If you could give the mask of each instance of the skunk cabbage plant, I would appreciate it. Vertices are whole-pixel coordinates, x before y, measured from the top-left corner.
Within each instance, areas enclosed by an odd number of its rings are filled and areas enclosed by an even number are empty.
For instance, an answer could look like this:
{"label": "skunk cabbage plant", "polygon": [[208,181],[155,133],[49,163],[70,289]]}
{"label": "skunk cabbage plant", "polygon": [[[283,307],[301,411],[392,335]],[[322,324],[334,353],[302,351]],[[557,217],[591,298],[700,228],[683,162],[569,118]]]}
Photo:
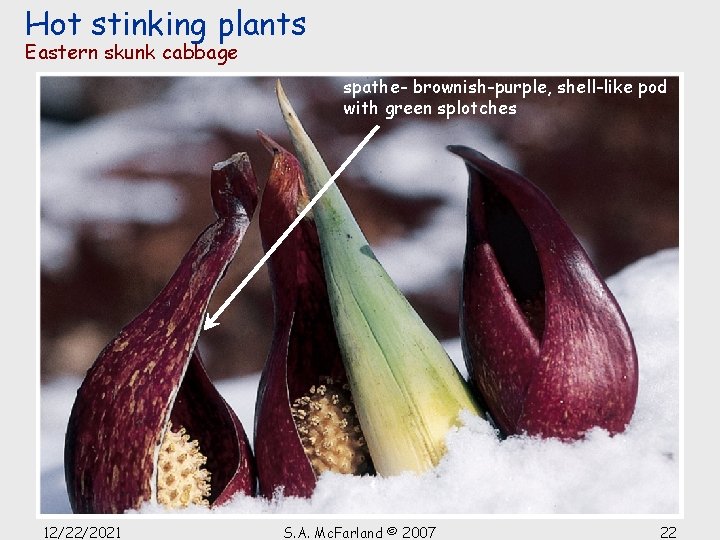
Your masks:
{"label": "skunk cabbage plant", "polygon": [[[331,186],[304,220],[270,259],[275,303],[275,329],[272,348],[259,388],[255,443],[261,492],[269,496],[281,488],[287,494],[310,495],[317,475],[326,470],[361,473],[373,470],[383,476],[409,471],[422,472],[436,465],[445,452],[445,435],[458,424],[460,411],[480,412],[466,384],[440,344],[379,264],[337,187]],[[300,164],[292,155],[264,136],[265,143],[275,156],[271,176],[264,193],[260,221],[266,249],[330,179],[330,173],[299,122],[279,83],[278,97]]]}
{"label": "skunk cabbage plant", "polygon": [[238,418],[214,387],[205,371],[196,345],[210,297],[241,242],[257,203],[257,183],[247,155],[242,153],[214,166],[211,177],[211,195],[217,218],[196,240],[165,287],[148,307],[124,328],[104,349],[88,371],[75,399],[66,433],[65,450],[66,483],[72,510],[77,513],[119,513],[151,501],[173,508],[196,504],[209,506],[224,504],[234,493],[254,494],[256,481],[253,462],[247,438]]}
{"label": "skunk cabbage plant", "polygon": [[601,427],[612,433],[623,432],[633,413],[638,389],[637,357],[630,330],[616,301],[569,227],[539,188],[521,176],[467,147],[453,146],[450,150],[465,160],[469,175],[467,239],[463,273],[461,317],[461,338],[464,355],[471,378],[500,429],[506,434],[521,434],[574,440],[593,427]]}

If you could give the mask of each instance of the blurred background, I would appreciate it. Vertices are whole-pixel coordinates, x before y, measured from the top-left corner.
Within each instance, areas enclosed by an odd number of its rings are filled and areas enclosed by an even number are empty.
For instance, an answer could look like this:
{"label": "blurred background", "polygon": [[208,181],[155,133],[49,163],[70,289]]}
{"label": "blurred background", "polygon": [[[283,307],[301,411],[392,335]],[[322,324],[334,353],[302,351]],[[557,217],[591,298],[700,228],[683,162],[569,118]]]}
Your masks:
{"label": "blurred background", "polygon": [[[677,78],[667,78],[667,93],[647,96],[586,94],[493,98],[495,104],[517,104],[516,115],[435,117],[407,116],[385,121],[383,111],[389,103],[487,103],[487,95],[377,95],[354,98],[343,93],[343,84],[371,82],[381,77],[285,77],[284,88],[331,170],[336,169],[377,122],[382,127],[337,182],[380,260],[440,340],[458,335],[459,290],[464,243],[467,175],[461,160],[444,150],[447,144],[465,144],[522,173],[545,191],[579,237],[602,275],[608,277],[639,258],[679,243],[679,90]],[[258,128],[289,148],[290,144],[274,97],[274,77],[42,77],[40,87],[41,178],[40,183],[41,378],[44,382],[61,375],[82,376],[106,343],[151,302],[170,277],[192,242],[214,218],[208,190],[211,166],[238,151],[248,151],[262,189],[271,160],[255,134]],[[219,318],[220,326],[201,334],[200,345],[211,377],[221,379],[261,370],[272,331],[272,306],[267,274],[263,268]],[[213,314],[262,256],[257,224],[254,220],[233,263],[215,293],[209,308]],[[344,115],[343,105],[371,98],[379,108],[378,116]],[[383,77],[384,82],[412,85],[412,78]],[[476,79],[423,77],[425,83]],[[541,78],[552,88],[566,78]],[[498,79],[482,77],[488,86]],[[501,80],[527,82],[527,77]],[[586,83],[586,76],[570,80]]]}

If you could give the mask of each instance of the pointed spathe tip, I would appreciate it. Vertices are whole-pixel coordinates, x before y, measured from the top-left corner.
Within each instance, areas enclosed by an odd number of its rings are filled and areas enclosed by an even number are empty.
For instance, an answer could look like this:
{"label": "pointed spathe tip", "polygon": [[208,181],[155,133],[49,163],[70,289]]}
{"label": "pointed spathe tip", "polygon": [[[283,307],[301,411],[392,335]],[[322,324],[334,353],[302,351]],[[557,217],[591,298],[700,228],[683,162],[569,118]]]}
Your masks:
{"label": "pointed spathe tip", "polygon": [[466,160],[478,160],[487,162],[494,163],[493,161],[484,154],[476,150],[471,148],[464,145],[449,145],[445,147],[449,151],[462,158]]}
{"label": "pointed spathe tip", "polygon": [[258,129],[256,132],[261,142],[266,149],[272,154],[278,153],[281,149],[280,145],[270,137],[262,131]]}
{"label": "pointed spathe tip", "polygon": [[278,97],[279,99],[281,95],[282,96],[286,98],[280,79],[278,78],[275,83],[276,95],[277,93]]}
{"label": "pointed spathe tip", "polygon": [[290,128],[290,123],[294,121],[297,123],[297,116],[285,92],[279,79],[276,79],[276,93],[279,105],[284,118]]}
{"label": "pointed spathe tip", "polygon": [[314,144],[305,130],[278,80],[276,86],[278,102],[287,128],[289,132],[296,155],[302,166],[310,193],[314,196],[330,178],[331,174]]}

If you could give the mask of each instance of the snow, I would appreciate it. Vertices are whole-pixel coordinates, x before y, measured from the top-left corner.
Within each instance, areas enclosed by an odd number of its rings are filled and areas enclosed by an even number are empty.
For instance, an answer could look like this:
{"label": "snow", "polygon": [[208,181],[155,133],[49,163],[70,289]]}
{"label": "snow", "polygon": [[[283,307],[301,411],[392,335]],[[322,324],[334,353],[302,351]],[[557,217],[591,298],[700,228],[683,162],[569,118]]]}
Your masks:
{"label": "snow", "polygon": [[[145,105],[100,117],[71,128],[45,121],[41,126],[41,249],[43,270],[51,272],[64,269],[71,263],[75,247],[77,231],[87,222],[160,224],[172,222],[181,212],[182,193],[169,181],[156,175],[153,180],[115,177],[109,174],[113,167],[142,154],[148,147],[160,155],[165,147],[205,135],[203,130],[224,128],[253,136],[259,126],[271,133],[283,133],[285,129],[281,115],[268,113],[269,105],[275,110],[272,89],[252,83],[250,79],[189,77],[177,80],[165,96]],[[50,100],[49,106],[75,95],[79,92],[73,78],[59,79],[47,77],[43,99]],[[299,113],[304,109],[305,101],[300,95],[294,100]],[[228,103],[242,103],[244,107],[228,107]]]}
{"label": "snow", "polygon": [[[437,468],[422,475],[407,474],[388,478],[323,474],[311,499],[299,499],[279,496],[272,500],[239,496],[225,506],[212,511],[194,507],[182,513],[257,514],[609,514],[668,514],[680,512],[680,406],[679,249],[668,249],[639,260],[608,280],[629,322],[638,351],[640,371],[639,393],[635,413],[626,432],[612,437],[599,428],[590,432],[584,440],[570,443],[519,436],[500,441],[487,421],[465,415],[463,426],[447,434],[448,452]],[[64,378],[41,386],[40,451],[41,513],[70,513],[65,491],[62,462],[65,426],[79,380]],[[236,411],[247,431],[252,432],[255,394],[258,382],[258,375],[219,383],[217,387]],[[458,340],[445,343],[448,352],[464,373]],[[148,504],[139,511],[143,513],[164,513],[164,509]]]}
{"label": "snow", "polygon": [[[207,130],[224,129],[253,136],[257,127],[268,133],[285,133],[286,129],[273,99],[272,78],[255,83],[251,79],[230,77],[185,77],[177,79],[163,96],[145,105],[106,115],[72,129],[47,122],[42,124],[41,181],[41,261],[44,272],[57,272],[69,266],[73,258],[77,232],[86,222],[163,224],[171,222],[180,214],[183,198],[177,187],[163,178],[135,180],[108,176],[107,171],[151,147],[157,155],[173,143],[201,136]],[[517,167],[515,158],[486,127],[472,119],[461,118],[443,123],[398,121],[389,133],[379,132],[349,166],[348,175],[365,178],[385,190],[408,198],[434,196],[440,198],[441,204],[428,219],[426,226],[399,239],[374,247],[374,253],[400,288],[407,293],[417,293],[432,287],[461,264],[464,248],[465,212],[467,192],[467,172],[462,160],[444,149],[447,145],[460,143],[482,149],[488,156],[509,167]],[[53,103],[77,97],[78,89],[73,79],[47,77],[43,98]],[[293,106],[302,118],[309,102],[302,92],[293,92]],[[338,145],[353,149],[358,141],[353,136]],[[308,129],[313,130],[315,117],[307,116]],[[230,107],[228,103],[242,103],[242,107]],[[321,99],[325,93],[317,92],[314,99]]]}
{"label": "snow", "polygon": [[[373,252],[398,287],[405,293],[419,292],[432,287],[443,280],[453,270],[459,270],[465,252],[465,210],[463,204],[462,209],[454,205],[445,205],[435,210],[431,218],[432,226],[427,226],[386,244],[374,247]],[[462,178],[465,183],[468,179]]]}
{"label": "snow", "polygon": [[441,198],[442,204],[433,214],[425,227],[393,242],[373,248],[375,255],[399,287],[407,293],[421,291],[432,286],[442,279],[462,262],[465,246],[465,222],[467,198],[467,171],[462,159],[443,149],[448,145],[460,142],[474,148],[482,148],[487,156],[510,168],[516,165],[514,157],[486,128],[470,118],[440,124],[405,122],[386,135],[379,133],[378,140],[364,148],[351,165],[353,172],[357,171],[379,187],[406,197],[435,196]]}
{"label": "snow", "polygon": [[84,223],[95,220],[111,223],[125,223],[129,221],[158,224],[172,221],[180,211],[180,192],[168,182],[162,179],[135,181],[129,177],[123,179],[99,176],[99,172],[109,170],[114,165],[134,156],[143,149],[153,145],[159,148],[172,142],[170,134],[158,129],[132,130],[136,115],[143,115],[133,112],[87,124],[75,130],[65,130],[61,136],[53,136],[54,129],[46,124],[41,127],[42,132],[51,131],[44,139],[41,155],[41,181],[40,202],[43,210],[41,220],[41,248],[43,269],[50,271],[63,269],[71,261],[77,232]]}

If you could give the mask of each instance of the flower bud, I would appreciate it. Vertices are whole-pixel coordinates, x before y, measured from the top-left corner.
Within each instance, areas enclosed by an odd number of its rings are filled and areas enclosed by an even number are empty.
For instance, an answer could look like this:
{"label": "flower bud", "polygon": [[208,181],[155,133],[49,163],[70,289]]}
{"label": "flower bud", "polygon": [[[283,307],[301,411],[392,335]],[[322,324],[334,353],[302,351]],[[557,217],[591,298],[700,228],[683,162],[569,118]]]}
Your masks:
{"label": "flower bud", "polygon": [[634,411],[638,382],[637,357],[631,333],[618,304],[566,223],[540,189],[518,174],[497,164],[478,152],[463,146],[453,146],[448,149],[464,159],[470,175],[466,250],[464,259],[461,316],[461,337],[464,355],[471,378],[497,424],[504,433],[575,439],[592,427],[601,427],[612,433],[623,432]]}
{"label": "flower bud", "polygon": [[[375,470],[382,475],[392,475],[407,471],[423,472],[438,464],[445,451],[445,437],[450,429],[460,424],[459,415],[463,409],[479,415],[479,410],[464,381],[442,346],[420,318],[377,260],[337,187],[333,184],[319,200],[313,209],[333,326],[357,415]],[[304,174],[308,195],[312,198],[331,177],[319,153],[305,132],[278,82],[278,99]]]}
{"label": "flower bud", "polygon": [[183,507],[190,504],[220,505],[237,492],[252,494],[255,489],[255,472],[248,440],[238,418],[214,387],[205,371],[196,345],[210,297],[242,240],[257,202],[257,182],[246,154],[237,154],[213,167],[210,192],[218,218],[196,240],[165,287],[148,307],[132,321],[105,347],[87,373],[74,402],[66,434],[65,447],[65,468],[67,489],[72,509],[77,513],[117,513],[137,508],[146,501],[157,502],[169,507]]}

